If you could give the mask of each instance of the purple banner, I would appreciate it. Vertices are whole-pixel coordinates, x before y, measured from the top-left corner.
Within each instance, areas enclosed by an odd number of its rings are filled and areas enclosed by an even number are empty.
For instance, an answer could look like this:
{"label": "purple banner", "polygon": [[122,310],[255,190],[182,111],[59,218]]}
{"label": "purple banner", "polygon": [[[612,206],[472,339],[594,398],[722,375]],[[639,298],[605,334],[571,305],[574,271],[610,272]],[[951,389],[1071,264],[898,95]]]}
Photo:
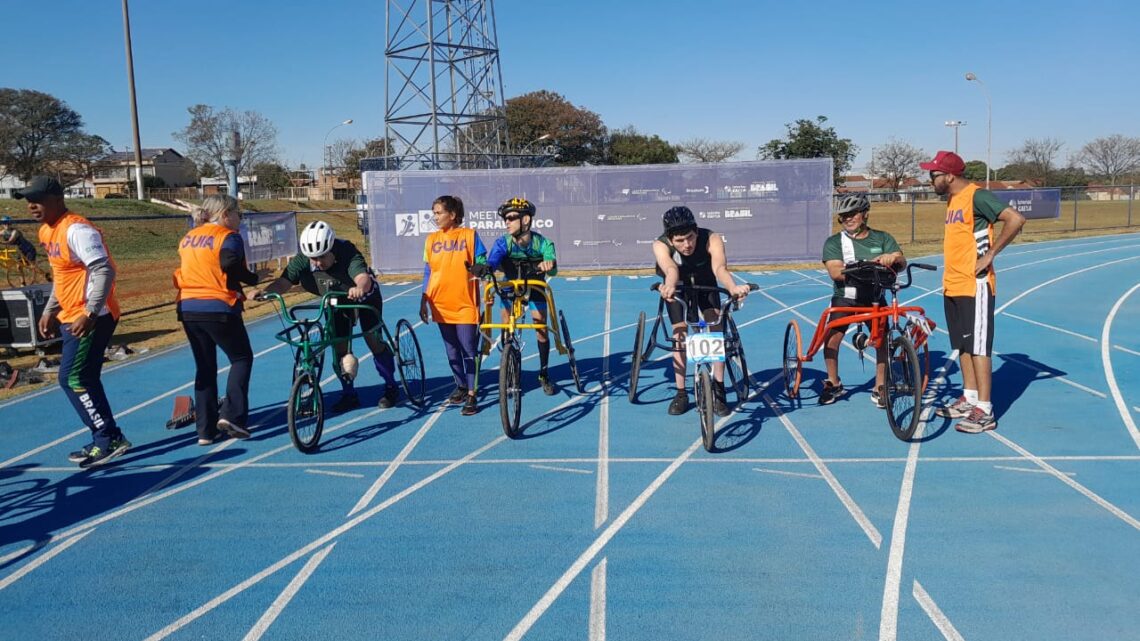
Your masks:
{"label": "purple banner", "polygon": [[448,171],[363,172],[363,183],[367,201],[372,266],[383,273],[417,273],[422,270],[424,236],[436,230],[431,215],[431,202],[445,193],[463,199],[466,209],[465,225],[476,228],[488,248],[506,229],[496,213],[500,202],[519,194],[535,203],[537,210],[533,228],[555,242],[561,269],[642,268],[653,265],[651,243],[662,232],[661,217],[668,208],[684,204],[692,209],[699,225],[720,233],[725,239],[730,265],[809,261],[817,261],[823,243],[831,229],[832,159],[813,159],[680,165],[601,166],[567,168]]}
{"label": "purple banner", "polygon": [[1060,218],[1061,200],[1061,189],[1035,189],[1033,190],[996,190],[992,192],[1000,201],[1015,209],[1028,219],[1039,219]]}
{"label": "purple banner", "polygon": [[298,252],[298,241],[295,212],[275,212],[273,213],[245,213],[241,221],[240,232],[244,243],[247,262],[251,264],[282,258],[290,258]]}

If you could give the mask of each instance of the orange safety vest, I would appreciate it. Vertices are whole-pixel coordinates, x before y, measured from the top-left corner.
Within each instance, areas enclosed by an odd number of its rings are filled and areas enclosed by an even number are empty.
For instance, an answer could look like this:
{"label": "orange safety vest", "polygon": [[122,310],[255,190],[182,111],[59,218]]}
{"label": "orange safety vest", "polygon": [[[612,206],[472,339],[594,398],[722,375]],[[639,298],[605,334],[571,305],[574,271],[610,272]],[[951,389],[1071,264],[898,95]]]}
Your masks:
{"label": "orange safety vest", "polygon": [[[984,254],[993,243],[993,225],[987,225],[983,230],[975,231],[974,195],[978,188],[976,184],[971,184],[949,199],[945,224],[944,239],[944,256],[945,262],[943,280],[944,296],[955,297],[975,297],[978,280],[975,275],[975,267],[980,253]],[[996,296],[996,281],[992,267],[986,275],[992,291]]]}
{"label": "orange safety vest", "polygon": [[206,223],[193,229],[184,236],[179,245],[179,254],[182,265],[174,272],[174,281],[179,290],[179,300],[196,299],[214,299],[223,301],[232,306],[241,298],[239,292],[227,288],[227,278],[220,265],[220,253],[224,239],[236,231],[214,223]]}
{"label": "orange safety vest", "polygon": [[471,282],[464,263],[475,263],[475,228],[455,227],[446,231],[435,231],[425,239],[424,261],[430,266],[431,271],[425,292],[433,318],[438,322],[450,324],[478,324],[477,290]]}
{"label": "orange safety vest", "polygon": [[[112,269],[116,269],[114,262],[111,258],[101,231],[86,219],[67,210],[53,225],[42,224],[38,231],[38,239],[45,249],[53,272],[54,294],[60,306],[58,317],[61,323],[70,323],[86,313],[88,273],[86,266],[81,260],[72,256],[67,241],[69,227],[76,224],[85,224],[95,229],[100,235],[100,239]],[[121,314],[115,293],[116,287],[113,281],[105,305],[116,321]]]}

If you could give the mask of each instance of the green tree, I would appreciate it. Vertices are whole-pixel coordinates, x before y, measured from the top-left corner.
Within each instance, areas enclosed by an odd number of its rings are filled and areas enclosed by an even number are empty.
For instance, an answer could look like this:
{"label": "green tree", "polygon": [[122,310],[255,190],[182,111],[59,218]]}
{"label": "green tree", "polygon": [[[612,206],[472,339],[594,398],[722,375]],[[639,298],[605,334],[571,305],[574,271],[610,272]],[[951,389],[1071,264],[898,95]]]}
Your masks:
{"label": "green tree", "polygon": [[507,100],[505,107],[505,116],[512,146],[516,152],[525,153],[533,142],[544,136],[559,148],[558,165],[601,164],[605,158],[606,129],[599,115],[586,109],[575,106],[564,97],[554,92],[542,90],[521,95]]}
{"label": "green tree", "polygon": [[227,106],[219,111],[210,105],[199,104],[188,108],[190,122],[184,129],[174,132],[173,137],[186,145],[186,154],[204,174],[216,176],[222,172],[225,159],[230,155],[231,131],[239,133],[239,143],[236,151],[237,175],[244,175],[251,168],[261,163],[274,161],[276,157],[276,129],[270,121],[258,112],[250,111],[239,112]]}
{"label": "green tree", "polygon": [[26,181],[35,175],[54,173],[50,170],[53,163],[59,160],[58,153],[68,140],[83,133],[82,118],[63,101],[49,94],[33,90],[0,88],[0,166],[4,167],[6,172]]}
{"label": "green tree", "polygon": [[873,166],[871,168],[872,177],[882,177],[886,179],[891,189],[897,191],[907,179],[918,176],[921,171],[919,164],[928,157],[926,153],[904,141],[899,141],[891,137],[883,146],[874,148]]}
{"label": "green tree", "polygon": [[279,163],[273,162],[262,162],[253,167],[253,172],[257,179],[257,183],[259,187],[272,191],[282,191],[288,189],[291,185],[289,171]]}
{"label": "green tree", "polygon": [[963,177],[969,180],[985,180],[987,176],[987,169],[984,161],[976,160],[972,160],[965,163],[965,169],[963,173]]}
{"label": "green tree", "polygon": [[817,158],[831,157],[833,161],[833,178],[836,185],[841,183],[840,177],[849,170],[859,148],[848,138],[840,138],[833,127],[824,127],[828,117],[820,115],[814,120],[802,119],[786,124],[787,134],[786,139],[774,139],[758,148],[758,158],[766,159]]}
{"label": "green tree", "polygon": [[394,154],[394,144],[390,139],[385,137],[365,141],[362,146],[355,144],[344,151],[340,163],[340,179],[345,180],[351,177],[360,175],[360,161],[365,158],[376,158],[389,156]]}
{"label": "green tree", "polygon": [[639,133],[632,125],[623,129],[612,132],[607,140],[605,164],[614,165],[659,164],[678,163],[678,158],[675,148],[655,134],[651,136]]}

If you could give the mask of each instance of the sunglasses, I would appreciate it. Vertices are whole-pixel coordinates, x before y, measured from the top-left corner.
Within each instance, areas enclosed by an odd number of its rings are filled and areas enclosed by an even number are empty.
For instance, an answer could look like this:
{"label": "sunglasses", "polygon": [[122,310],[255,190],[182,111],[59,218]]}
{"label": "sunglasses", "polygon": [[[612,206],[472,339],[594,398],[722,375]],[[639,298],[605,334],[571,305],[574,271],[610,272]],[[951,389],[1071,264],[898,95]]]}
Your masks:
{"label": "sunglasses", "polygon": [[504,221],[511,222],[515,221],[520,220],[521,216],[522,215],[515,214],[513,215],[508,215],[503,217]]}
{"label": "sunglasses", "polygon": [[931,171],[929,175],[929,177],[932,182],[938,177],[942,176],[947,175],[946,173],[942,172]]}
{"label": "sunglasses", "polygon": [[849,212],[842,214],[838,215],[838,219],[841,221],[846,221],[865,212]]}

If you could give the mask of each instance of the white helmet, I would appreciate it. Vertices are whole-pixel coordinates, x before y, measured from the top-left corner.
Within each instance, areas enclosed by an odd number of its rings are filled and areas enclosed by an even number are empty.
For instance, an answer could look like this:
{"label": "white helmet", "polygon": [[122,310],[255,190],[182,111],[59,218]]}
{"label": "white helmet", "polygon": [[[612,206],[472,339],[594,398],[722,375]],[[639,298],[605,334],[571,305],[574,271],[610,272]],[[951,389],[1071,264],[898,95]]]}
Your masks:
{"label": "white helmet", "polygon": [[302,254],[309,258],[316,258],[331,251],[336,237],[333,228],[323,221],[314,221],[306,226],[300,236],[299,243]]}

